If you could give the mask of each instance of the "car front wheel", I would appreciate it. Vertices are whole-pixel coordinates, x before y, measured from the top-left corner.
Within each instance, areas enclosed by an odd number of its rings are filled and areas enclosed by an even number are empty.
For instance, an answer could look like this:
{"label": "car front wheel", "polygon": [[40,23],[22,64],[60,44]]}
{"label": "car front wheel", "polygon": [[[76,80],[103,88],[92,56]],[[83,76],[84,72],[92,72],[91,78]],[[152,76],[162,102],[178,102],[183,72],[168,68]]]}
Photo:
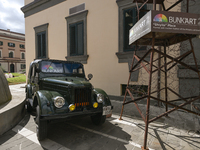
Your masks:
{"label": "car front wheel", "polygon": [[33,113],[32,112],[32,108],[30,103],[27,99],[26,104],[26,109],[29,114]]}
{"label": "car front wheel", "polygon": [[40,117],[40,108],[38,105],[36,108],[36,120],[35,118],[36,123],[36,127],[37,137],[39,141],[40,141],[46,138],[47,136],[48,125],[46,120],[41,120]]}
{"label": "car front wheel", "polygon": [[101,125],[105,122],[106,118],[106,115],[102,116],[102,113],[98,113],[98,114],[91,116],[91,121],[92,119],[93,124],[97,125]]}

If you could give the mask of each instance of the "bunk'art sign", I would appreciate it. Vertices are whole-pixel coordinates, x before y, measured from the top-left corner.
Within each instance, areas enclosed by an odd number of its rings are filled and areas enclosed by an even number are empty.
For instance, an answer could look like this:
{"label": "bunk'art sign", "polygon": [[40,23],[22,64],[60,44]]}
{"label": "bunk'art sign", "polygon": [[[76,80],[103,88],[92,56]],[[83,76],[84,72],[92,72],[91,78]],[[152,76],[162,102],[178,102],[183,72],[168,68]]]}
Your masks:
{"label": "bunk'art sign", "polygon": [[172,33],[193,34],[197,34],[196,35],[200,34],[200,14],[195,14],[178,12],[158,11],[151,10],[144,16],[130,29],[129,34],[129,44],[131,44],[140,38],[151,32],[155,32]]}

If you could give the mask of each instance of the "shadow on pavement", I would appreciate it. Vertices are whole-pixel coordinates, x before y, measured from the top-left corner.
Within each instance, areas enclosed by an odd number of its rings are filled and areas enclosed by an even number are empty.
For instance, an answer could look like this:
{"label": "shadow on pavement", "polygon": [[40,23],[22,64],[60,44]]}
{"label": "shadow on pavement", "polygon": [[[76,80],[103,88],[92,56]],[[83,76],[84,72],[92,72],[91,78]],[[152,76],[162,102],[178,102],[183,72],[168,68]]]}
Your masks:
{"label": "shadow on pavement", "polygon": [[[78,118],[71,120],[67,120],[66,122],[54,123],[50,124],[49,127],[48,137],[47,138],[60,144],[66,147],[67,148],[75,150],[99,150],[101,149],[106,150],[106,149],[110,150],[115,149],[125,150],[128,149],[124,146],[128,144],[127,140],[128,141],[129,141],[131,137],[128,133],[124,132],[121,127],[119,127],[113,124],[108,121],[106,121],[103,125],[99,126],[94,125],[91,120],[90,117],[86,117],[82,118]],[[42,141],[40,144],[42,145]]]}
{"label": "shadow on pavement", "polygon": [[[0,136],[0,145],[4,144],[5,142],[12,138],[13,138],[13,135],[14,137],[17,133],[11,130],[10,130],[6,132]],[[29,122],[30,118],[30,116],[27,112],[24,118],[22,118],[22,119],[18,125],[21,125],[22,127],[27,126],[25,125]],[[18,139],[23,138],[23,136],[20,136]],[[16,140],[16,139],[12,139],[15,140]]]}

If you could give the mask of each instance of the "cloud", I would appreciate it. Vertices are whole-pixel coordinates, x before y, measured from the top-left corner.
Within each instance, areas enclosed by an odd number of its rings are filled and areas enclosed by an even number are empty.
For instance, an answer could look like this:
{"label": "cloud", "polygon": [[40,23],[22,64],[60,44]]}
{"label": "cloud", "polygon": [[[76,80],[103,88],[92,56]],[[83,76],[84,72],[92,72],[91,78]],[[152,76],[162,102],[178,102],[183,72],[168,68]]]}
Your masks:
{"label": "cloud", "polygon": [[0,29],[4,29],[5,30],[10,29],[12,31],[21,33],[25,33],[25,26],[24,15],[22,11],[21,12],[21,7],[25,6],[24,5],[24,0],[0,0]]}

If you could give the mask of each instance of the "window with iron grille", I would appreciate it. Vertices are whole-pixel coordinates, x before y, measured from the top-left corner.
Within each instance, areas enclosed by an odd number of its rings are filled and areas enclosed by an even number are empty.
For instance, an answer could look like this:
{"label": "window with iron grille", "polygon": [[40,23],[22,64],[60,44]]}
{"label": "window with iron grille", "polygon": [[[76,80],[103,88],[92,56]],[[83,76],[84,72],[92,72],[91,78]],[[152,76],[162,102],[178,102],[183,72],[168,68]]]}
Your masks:
{"label": "window with iron grille", "polygon": [[2,51],[0,49],[0,59],[2,56]]}
{"label": "window with iron grille", "polygon": [[0,46],[4,45],[3,44],[2,40],[1,42],[0,40]]}

